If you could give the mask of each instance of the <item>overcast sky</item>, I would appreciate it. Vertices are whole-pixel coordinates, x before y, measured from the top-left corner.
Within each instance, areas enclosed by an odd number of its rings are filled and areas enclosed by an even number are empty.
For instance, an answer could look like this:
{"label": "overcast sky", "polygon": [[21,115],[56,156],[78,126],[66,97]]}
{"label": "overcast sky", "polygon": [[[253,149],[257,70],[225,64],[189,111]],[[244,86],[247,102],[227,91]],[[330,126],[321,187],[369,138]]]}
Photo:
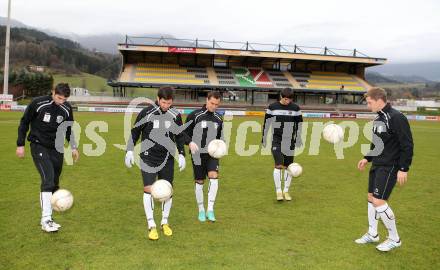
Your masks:
{"label": "overcast sky", "polygon": [[[235,0],[210,1],[182,0],[154,1],[126,0],[122,1],[100,0],[12,0],[12,18],[34,27],[54,30],[61,33],[69,32],[83,35],[109,33],[117,33],[133,35],[154,33],[169,34],[179,38],[192,38],[258,42],[292,44],[352,49],[356,48],[370,56],[389,58],[389,62],[440,61],[440,0],[399,1],[395,0],[372,0],[366,1],[344,0],[328,0],[288,1],[266,0],[241,1]],[[7,17],[7,0],[0,0],[0,16]]]}

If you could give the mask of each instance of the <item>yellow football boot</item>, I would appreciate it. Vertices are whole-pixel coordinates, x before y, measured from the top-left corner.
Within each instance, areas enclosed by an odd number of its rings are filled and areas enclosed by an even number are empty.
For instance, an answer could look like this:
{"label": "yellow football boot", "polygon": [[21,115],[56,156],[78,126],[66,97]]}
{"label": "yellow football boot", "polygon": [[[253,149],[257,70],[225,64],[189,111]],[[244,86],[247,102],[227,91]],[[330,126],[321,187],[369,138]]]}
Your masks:
{"label": "yellow football boot", "polygon": [[283,193],[282,192],[278,192],[277,191],[276,196],[277,201],[283,201],[284,197],[283,198]]}
{"label": "yellow football boot", "polygon": [[159,236],[156,228],[154,227],[150,229],[148,235],[149,239],[152,240],[158,240],[159,238]]}
{"label": "yellow football boot", "polygon": [[287,192],[284,192],[283,195],[284,195],[284,199],[287,201],[291,201],[292,199],[291,195]]}
{"label": "yellow football boot", "polygon": [[168,236],[172,236],[173,232],[169,225],[167,224],[163,224],[162,226],[162,230],[164,234],[164,235]]}

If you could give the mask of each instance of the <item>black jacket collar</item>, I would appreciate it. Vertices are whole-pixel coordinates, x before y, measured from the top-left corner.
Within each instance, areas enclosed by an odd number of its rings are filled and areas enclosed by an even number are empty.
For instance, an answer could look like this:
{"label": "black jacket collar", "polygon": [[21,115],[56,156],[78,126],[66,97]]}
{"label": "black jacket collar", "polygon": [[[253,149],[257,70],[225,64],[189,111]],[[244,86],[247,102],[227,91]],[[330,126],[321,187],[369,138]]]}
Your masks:
{"label": "black jacket collar", "polygon": [[[164,111],[161,109],[159,104],[157,100],[154,102],[155,107],[159,107],[159,112],[162,114],[166,113],[166,111]],[[172,107],[168,108],[171,109],[171,108]]]}
{"label": "black jacket collar", "polygon": [[386,113],[389,113],[392,107],[391,107],[390,103],[387,103],[382,110],[378,111],[377,113],[380,115],[382,115]]}
{"label": "black jacket collar", "polygon": [[205,113],[212,114],[214,113],[209,111],[208,111],[206,107],[206,105],[205,103],[202,107],[202,110],[205,111],[207,112]]}

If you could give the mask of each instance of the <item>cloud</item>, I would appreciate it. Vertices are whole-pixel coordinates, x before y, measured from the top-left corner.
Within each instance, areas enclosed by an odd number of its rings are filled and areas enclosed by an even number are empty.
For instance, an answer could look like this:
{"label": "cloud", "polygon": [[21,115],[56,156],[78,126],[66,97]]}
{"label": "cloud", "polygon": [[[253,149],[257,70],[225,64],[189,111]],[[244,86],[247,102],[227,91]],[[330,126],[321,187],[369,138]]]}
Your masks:
{"label": "cloud", "polygon": [[[193,38],[272,43],[298,44],[300,45],[351,49],[355,48],[371,56],[391,58],[395,61],[411,61],[415,59],[440,59],[438,51],[440,30],[440,1],[430,0],[409,1],[403,0],[391,0],[385,1],[373,0],[360,4],[356,1],[345,0],[323,1],[312,0],[303,2],[283,0],[269,1],[265,0],[243,1],[230,0],[216,1],[187,0],[183,1],[153,1],[127,0],[123,3],[103,0],[87,0],[65,1],[40,0],[30,8],[28,0],[12,0],[12,17],[32,26],[44,29],[52,29],[64,33],[91,34],[116,33],[134,35],[149,33],[158,33],[169,34],[179,38]],[[1,9],[6,10],[8,0],[0,0]]]}

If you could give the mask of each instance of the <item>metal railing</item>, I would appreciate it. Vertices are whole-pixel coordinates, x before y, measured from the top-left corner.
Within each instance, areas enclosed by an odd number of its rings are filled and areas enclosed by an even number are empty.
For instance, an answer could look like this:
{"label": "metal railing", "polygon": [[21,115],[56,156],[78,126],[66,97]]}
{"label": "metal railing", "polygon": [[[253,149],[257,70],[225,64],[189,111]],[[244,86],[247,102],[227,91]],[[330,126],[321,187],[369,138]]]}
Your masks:
{"label": "metal railing", "polygon": [[258,43],[242,42],[236,42],[216,40],[190,39],[179,39],[167,37],[152,37],[130,36],[127,35],[124,43],[118,45],[125,45],[126,47],[138,45],[160,46],[169,47],[202,48],[236,50],[270,52],[280,52],[300,54],[325,55],[334,56],[356,57],[363,58],[372,58],[382,60],[384,60],[384,58],[371,57],[364,53],[363,53],[356,49],[343,49],[324,47],[317,47],[293,45]]}

